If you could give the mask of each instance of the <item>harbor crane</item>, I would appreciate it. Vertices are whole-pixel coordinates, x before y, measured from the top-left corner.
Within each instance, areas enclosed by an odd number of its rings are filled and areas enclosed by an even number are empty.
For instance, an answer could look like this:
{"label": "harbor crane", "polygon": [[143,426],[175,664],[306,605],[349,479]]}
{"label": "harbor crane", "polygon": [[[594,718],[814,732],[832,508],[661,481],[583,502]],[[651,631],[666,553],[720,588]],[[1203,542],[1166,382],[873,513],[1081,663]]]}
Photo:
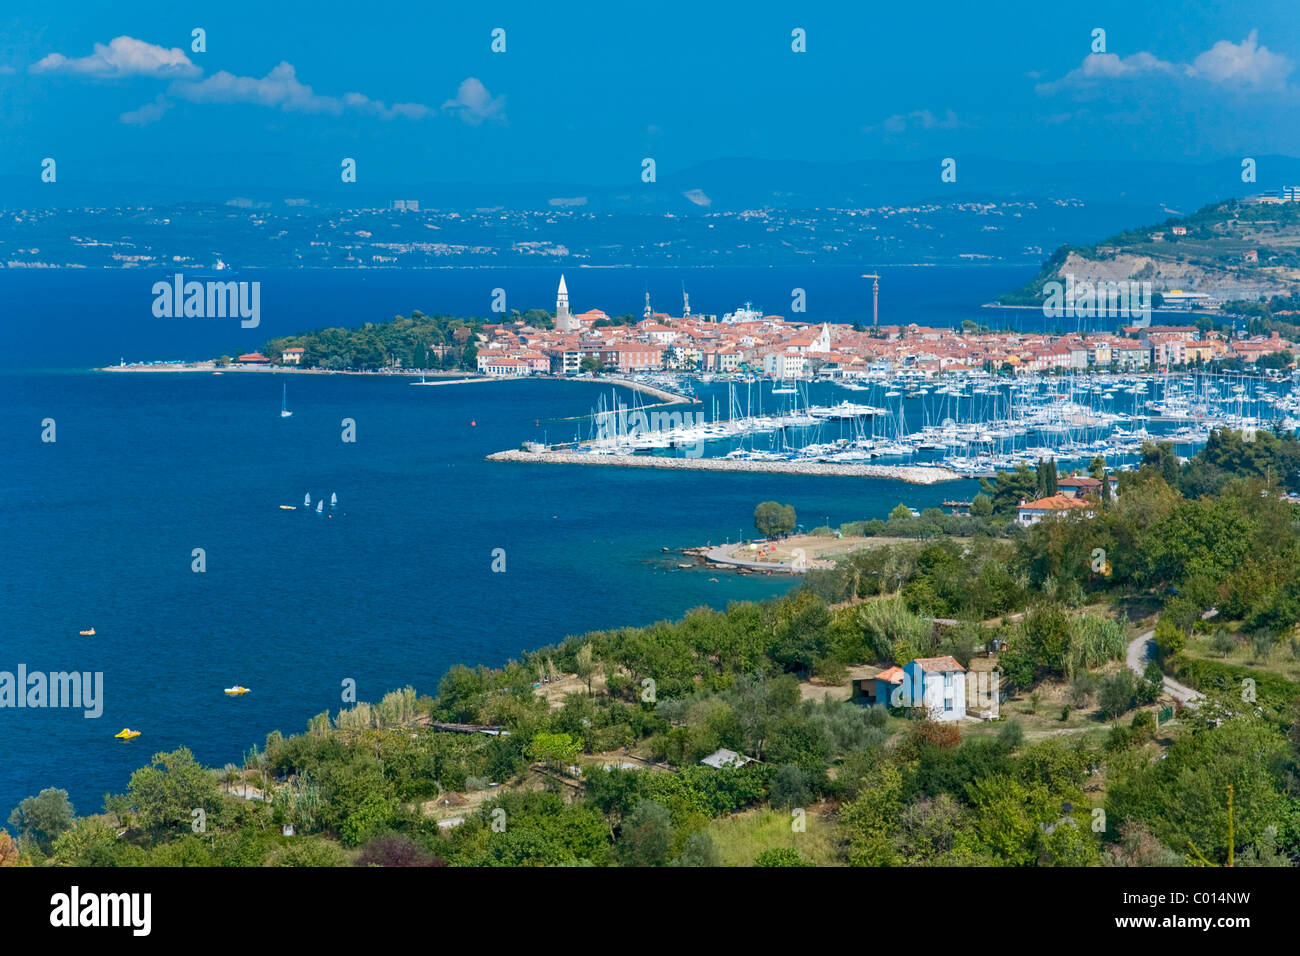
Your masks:
{"label": "harbor crane", "polygon": [[873,327],[878,326],[878,305],[879,283],[880,276],[877,274],[864,274],[860,277],[873,279]]}

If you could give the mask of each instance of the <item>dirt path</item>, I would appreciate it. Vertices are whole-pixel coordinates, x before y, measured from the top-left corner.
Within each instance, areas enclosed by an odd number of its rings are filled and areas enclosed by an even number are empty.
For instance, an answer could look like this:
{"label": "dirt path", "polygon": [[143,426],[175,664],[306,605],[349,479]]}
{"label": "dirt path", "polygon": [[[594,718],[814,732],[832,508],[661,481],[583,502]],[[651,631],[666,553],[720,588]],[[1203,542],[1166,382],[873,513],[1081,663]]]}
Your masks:
{"label": "dirt path", "polygon": [[[1152,656],[1154,629],[1136,638],[1128,644],[1126,658],[1127,666],[1140,677],[1143,675],[1147,660]],[[1204,698],[1203,694],[1183,685],[1167,675],[1163,677],[1163,688],[1166,693],[1185,706],[1195,706],[1195,702]]]}

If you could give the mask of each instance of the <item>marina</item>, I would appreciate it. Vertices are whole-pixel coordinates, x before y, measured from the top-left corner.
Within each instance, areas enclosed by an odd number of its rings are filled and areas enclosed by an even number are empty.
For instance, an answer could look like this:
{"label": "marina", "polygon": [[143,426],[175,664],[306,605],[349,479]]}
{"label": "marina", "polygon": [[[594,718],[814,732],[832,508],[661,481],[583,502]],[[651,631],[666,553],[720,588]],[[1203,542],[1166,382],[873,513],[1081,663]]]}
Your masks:
{"label": "marina", "polygon": [[981,477],[1048,459],[1081,467],[1102,456],[1111,468],[1133,467],[1146,443],[1170,441],[1181,458],[1194,453],[1218,427],[1253,433],[1261,428],[1295,429],[1300,422],[1300,386],[1294,376],[1192,371],[1149,373],[1091,373],[1000,377],[974,370],[930,376],[884,375],[849,381],[811,379],[788,383],[757,378],[683,377],[679,389],[696,397],[692,407],[669,412],[604,392],[569,442],[526,442],[520,452],[505,453],[492,459],[629,465],[706,470],[778,471],[799,474],[857,474],[924,482]]}

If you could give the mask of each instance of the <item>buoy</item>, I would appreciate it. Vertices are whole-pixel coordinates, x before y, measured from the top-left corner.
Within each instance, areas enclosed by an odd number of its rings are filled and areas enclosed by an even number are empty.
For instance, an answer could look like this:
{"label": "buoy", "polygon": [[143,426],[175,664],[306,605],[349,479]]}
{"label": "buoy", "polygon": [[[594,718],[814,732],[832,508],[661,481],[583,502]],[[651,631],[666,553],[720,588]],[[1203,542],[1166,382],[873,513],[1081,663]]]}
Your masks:
{"label": "buoy", "polygon": [[114,736],[119,739],[128,740],[140,735],[140,731],[134,731],[127,728],[125,728]]}
{"label": "buoy", "polygon": [[471,420],[471,424],[470,422],[471,427],[476,427],[476,422],[475,420]]}

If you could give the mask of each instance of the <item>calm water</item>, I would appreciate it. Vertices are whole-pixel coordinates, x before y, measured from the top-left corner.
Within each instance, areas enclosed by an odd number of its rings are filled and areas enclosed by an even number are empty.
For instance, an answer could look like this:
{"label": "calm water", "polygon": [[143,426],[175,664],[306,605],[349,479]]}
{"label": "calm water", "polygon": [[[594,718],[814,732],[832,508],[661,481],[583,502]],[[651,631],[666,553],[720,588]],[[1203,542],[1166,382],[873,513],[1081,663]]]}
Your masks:
{"label": "calm water", "polygon": [[[232,320],[157,320],[151,314],[151,284],[168,272],[0,271],[0,567],[0,670],[104,672],[104,715],[94,720],[68,710],[0,709],[0,813],[46,785],[67,788],[81,812],[93,811],[154,753],[186,744],[211,765],[235,761],[270,730],[299,731],[313,713],[339,709],[341,681],[355,678],[361,700],[407,684],[432,694],[439,676],[454,663],[499,665],[518,653],[583,631],[674,617],[694,606],[765,597],[789,587],[790,580],[677,570],[670,549],[750,534],[753,504],[769,497],[794,503],[805,526],[884,515],[901,500],[922,508],[958,492],[954,483],[929,489],[873,480],[490,464],[482,456],[531,438],[562,437],[574,427],[545,419],[589,413],[602,389],[592,383],[522,382],[427,388],[379,377],[289,376],[290,419],[279,419],[281,375],[95,374],[84,369],[127,360],[193,358],[251,348],[273,335],[326,326],[352,326],[412,310],[484,315],[493,287],[505,287],[511,308],[552,304],[556,270],[484,270],[248,273],[233,278],[262,281],[262,326],[244,331]],[[809,318],[846,321],[869,316],[869,289],[854,269],[568,270],[575,307],[639,312],[647,288],[656,307],[676,312],[685,281],[696,311],[726,312],[745,301],[788,315],[791,288],[807,290]],[[1023,267],[895,270],[883,284],[881,320],[941,324],[990,318],[978,305],[1030,277]],[[340,496],[332,517],[300,510],[305,493]],[[356,420],[357,443],[339,440],[344,417]],[[244,698],[228,699],[221,690],[238,682],[254,690]],[[56,420],[57,442],[39,441],[45,418]],[[194,548],[206,550],[206,573],[190,571]],[[112,739],[124,725],[143,733],[131,744]],[[506,550],[506,573],[490,570],[495,548]]]}
{"label": "calm water", "polygon": [[[185,744],[214,766],[235,760],[270,730],[299,731],[312,714],[340,707],[340,681],[355,678],[361,700],[409,683],[430,694],[444,670],[455,663],[499,665],[518,652],[594,628],[647,623],[701,605],[768,596],[789,586],[789,579],[677,570],[669,549],[750,534],[754,503],[769,498],[792,502],[807,526],[886,514],[900,499],[923,508],[955,493],[955,483],[928,489],[872,480],[496,464],[481,459],[550,427],[544,417],[585,414],[597,400],[599,385],[543,381],[421,388],[383,377],[13,372],[0,373],[0,542],[0,669],[103,671],[106,704],[99,720],[66,710],[1,710],[0,810],[48,785],[67,788],[81,812],[97,809],[104,793],[124,790],[130,772],[156,752]],[[332,518],[278,505],[301,505],[305,493],[340,497]],[[281,382],[288,379],[292,419],[280,419]],[[57,443],[40,442],[40,422],[55,419]],[[356,420],[356,444],[339,440],[344,417]],[[207,572],[191,572],[192,549],[206,549]],[[494,548],[506,549],[507,572],[490,571]],[[227,699],[221,689],[239,683],[254,690],[243,698]],[[112,739],[124,725],[143,732],[130,744]]]}
{"label": "calm water", "polygon": [[[494,288],[505,289],[508,309],[554,308],[559,269],[294,271],[251,270],[190,277],[261,282],[261,323],[250,330],[229,319],[156,319],[152,312],[154,282],[171,278],[176,270],[0,270],[0,367],[33,368],[101,367],[119,362],[206,358],[249,351],[269,338],[329,326],[353,327],[420,309],[426,313],[489,316]],[[695,313],[725,314],[750,301],[763,311],[811,321],[871,322],[871,283],[859,274],[878,270],[862,268],[826,267],[747,269],[565,269],[566,279],[575,312],[599,307],[610,315],[641,314],[647,290],[654,309],[680,315],[684,285]],[[954,326],[967,319],[996,328],[1009,326],[1051,331],[1040,310],[981,309],[981,304],[1030,280],[1037,270],[1020,266],[889,268],[881,282],[880,323]],[[805,291],[806,312],[792,313],[792,289]]]}

